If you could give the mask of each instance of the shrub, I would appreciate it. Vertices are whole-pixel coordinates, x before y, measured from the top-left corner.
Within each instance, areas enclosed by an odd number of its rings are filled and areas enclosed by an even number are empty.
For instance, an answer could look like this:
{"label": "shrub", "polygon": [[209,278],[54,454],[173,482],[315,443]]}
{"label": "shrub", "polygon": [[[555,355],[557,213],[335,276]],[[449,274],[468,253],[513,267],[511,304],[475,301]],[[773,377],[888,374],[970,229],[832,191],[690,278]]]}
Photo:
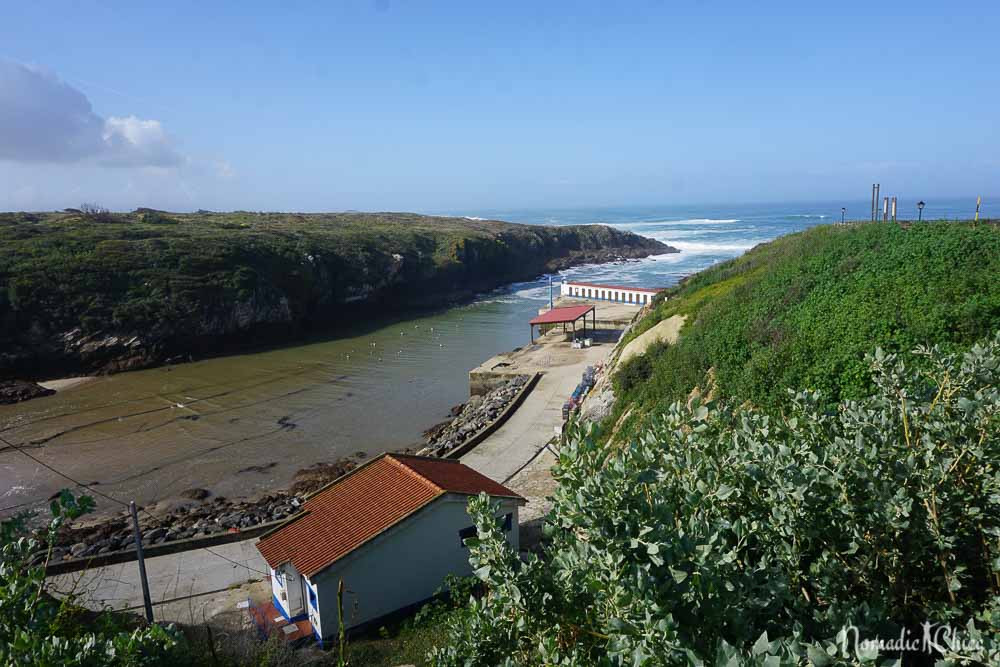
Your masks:
{"label": "shrub", "polygon": [[437,665],[855,664],[895,655],[853,639],[922,638],[922,622],[948,624],[974,645],[967,650],[933,633],[945,664],[998,664],[1000,652],[1000,335],[960,355],[919,348],[911,365],[878,349],[868,360],[875,387],[869,396],[828,409],[816,392],[795,393],[784,416],[736,408],[732,403],[672,405],[628,446],[610,449],[596,441],[593,431],[574,430],[563,447],[553,473],[559,484],[545,528],[552,538],[540,558],[531,556],[522,566],[495,527],[489,501],[484,495],[469,503],[479,532],[469,558],[488,591],[451,622],[449,645],[432,653]]}
{"label": "shrub", "polygon": [[108,612],[95,615],[74,605],[72,599],[56,600],[45,591],[45,567],[28,565],[39,550],[50,552],[57,532],[62,523],[91,510],[94,504],[88,496],[76,498],[64,490],[51,504],[53,518],[48,527],[44,543],[28,536],[22,516],[0,522],[0,664],[79,667],[129,667],[143,665],[170,664],[180,647],[175,629],[156,625],[128,628],[123,619]]}
{"label": "shrub", "polygon": [[634,356],[624,363],[616,372],[613,379],[616,391],[623,394],[630,392],[644,384],[651,376],[654,370],[654,360],[670,345],[666,341],[656,340],[641,354]]}

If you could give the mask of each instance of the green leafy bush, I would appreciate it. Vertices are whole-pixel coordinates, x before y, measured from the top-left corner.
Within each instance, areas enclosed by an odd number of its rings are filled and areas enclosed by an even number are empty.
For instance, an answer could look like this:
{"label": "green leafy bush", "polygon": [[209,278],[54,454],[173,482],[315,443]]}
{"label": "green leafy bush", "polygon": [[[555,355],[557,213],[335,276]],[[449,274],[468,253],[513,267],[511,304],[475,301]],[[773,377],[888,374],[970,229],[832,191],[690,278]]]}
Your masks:
{"label": "green leafy bush", "polygon": [[[875,389],[865,398],[841,401],[833,410],[814,392],[796,393],[782,417],[732,403],[671,405],[628,445],[610,448],[579,428],[571,434],[553,471],[559,485],[545,528],[552,541],[521,565],[496,528],[489,500],[484,495],[470,502],[479,537],[470,543],[471,563],[488,590],[451,623],[449,644],[432,655],[437,665],[715,665],[852,664],[899,657],[852,639],[921,637],[924,621],[959,628],[972,648],[940,641],[945,664],[998,664],[1000,652],[1000,335],[961,354],[918,348],[911,364],[878,349],[868,360]],[[932,657],[923,653],[902,655],[908,665]]]}
{"label": "green leafy bush", "polygon": [[623,394],[629,393],[649,380],[655,368],[655,359],[670,345],[666,341],[656,340],[642,354],[634,356],[620,366],[614,376],[614,383],[616,391]]}
{"label": "green leafy bush", "polygon": [[73,519],[93,509],[92,499],[86,496],[75,498],[66,490],[50,505],[54,517],[47,527],[45,544],[27,534],[21,517],[0,522],[0,664],[48,667],[126,667],[170,664],[179,654],[180,644],[175,630],[156,625],[127,627],[121,618],[109,613],[93,614],[75,606],[71,599],[57,600],[46,592],[44,566],[28,566],[33,556],[40,550],[51,550],[56,533],[64,521]]}

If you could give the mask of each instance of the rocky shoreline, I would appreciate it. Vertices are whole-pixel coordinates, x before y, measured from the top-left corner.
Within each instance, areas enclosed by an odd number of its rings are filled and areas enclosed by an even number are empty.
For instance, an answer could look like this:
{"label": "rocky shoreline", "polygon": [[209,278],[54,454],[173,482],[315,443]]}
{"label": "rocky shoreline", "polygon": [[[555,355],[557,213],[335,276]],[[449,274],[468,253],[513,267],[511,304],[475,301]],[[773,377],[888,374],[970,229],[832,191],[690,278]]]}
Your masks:
{"label": "rocky shoreline", "polygon": [[[296,513],[309,494],[357,467],[363,457],[356,455],[330,463],[321,463],[299,470],[290,488],[248,500],[231,500],[221,496],[214,496],[206,489],[190,489],[171,499],[139,509],[139,519],[144,546],[243,530],[262,524],[287,518]],[[133,526],[127,509],[112,517],[94,520],[90,517],[66,527],[58,534],[50,558],[52,562],[102,555],[127,549],[134,546]],[[46,554],[40,553],[35,556],[36,563],[42,562]]]}
{"label": "rocky shoreline", "polygon": [[10,379],[8,380],[0,380],[0,404],[13,404],[56,393],[54,390],[43,387],[33,382],[20,380]]}

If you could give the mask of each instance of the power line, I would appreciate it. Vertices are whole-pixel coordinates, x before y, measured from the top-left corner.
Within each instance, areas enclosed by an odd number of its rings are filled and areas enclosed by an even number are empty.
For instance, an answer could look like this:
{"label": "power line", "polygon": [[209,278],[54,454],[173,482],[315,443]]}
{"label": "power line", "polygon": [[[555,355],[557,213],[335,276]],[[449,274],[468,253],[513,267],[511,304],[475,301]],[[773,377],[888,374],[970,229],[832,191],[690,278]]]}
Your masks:
{"label": "power line", "polygon": [[[79,487],[84,488],[108,500],[127,508],[129,504],[122,501],[98,490],[60,471],[23,450],[20,446],[15,445],[1,436],[0,441],[12,449],[19,452],[38,464],[58,475],[72,482]],[[199,547],[219,558],[262,575],[269,576],[269,573],[257,569],[229,558],[207,547]],[[145,508],[140,510],[156,521],[160,521],[166,518],[157,516]],[[27,505],[34,503],[24,503],[15,507]]]}
{"label": "power line", "polygon": [[95,494],[120,505],[127,508],[128,504],[122,501],[100,491],[60,471],[27,452],[21,447],[12,443],[1,436],[0,441],[10,448],[22,454],[36,463],[44,467],[54,473]]}

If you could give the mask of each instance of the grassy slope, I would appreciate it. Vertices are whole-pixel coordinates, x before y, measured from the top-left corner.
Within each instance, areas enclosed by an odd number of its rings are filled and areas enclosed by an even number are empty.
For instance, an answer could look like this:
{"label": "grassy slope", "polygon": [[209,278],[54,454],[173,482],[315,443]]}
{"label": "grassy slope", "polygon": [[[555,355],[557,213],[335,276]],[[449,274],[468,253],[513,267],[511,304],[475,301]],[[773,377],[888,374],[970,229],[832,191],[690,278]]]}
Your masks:
{"label": "grassy slope", "polygon": [[675,313],[689,315],[678,344],[655,347],[647,357],[627,363],[615,376],[619,392],[617,414],[636,404],[641,414],[687,396],[693,387],[701,385],[712,367],[720,395],[763,406],[781,405],[787,387],[819,389],[830,399],[860,397],[870,386],[863,356],[877,345],[889,350],[907,352],[920,343],[962,347],[1000,328],[1000,227],[940,222],[918,225],[870,224],[818,227],[765,244],[736,259],[698,273],[674,290],[636,328],[634,336]]}
{"label": "grassy slope", "polygon": [[[664,250],[647,239],[601,226],[545,227],[398,213],[285,214],[229,213],[169,214],[143,210],[130,214],[112,214],[100,222],[75,213],[0,214],[0,346],[58,361],[61,350],[37,351],[78,326],[85,336],[142,336],[144,347],[163,346],[165,354],[204,349],[204,341],[268,326],[279,327],[282,335],[342,316],[344,303],[428,305],[454,295],[530,277],[575,255],[595,255],[612,248],[635,252]],[[31,358],[22,366],[42,363]]]}

